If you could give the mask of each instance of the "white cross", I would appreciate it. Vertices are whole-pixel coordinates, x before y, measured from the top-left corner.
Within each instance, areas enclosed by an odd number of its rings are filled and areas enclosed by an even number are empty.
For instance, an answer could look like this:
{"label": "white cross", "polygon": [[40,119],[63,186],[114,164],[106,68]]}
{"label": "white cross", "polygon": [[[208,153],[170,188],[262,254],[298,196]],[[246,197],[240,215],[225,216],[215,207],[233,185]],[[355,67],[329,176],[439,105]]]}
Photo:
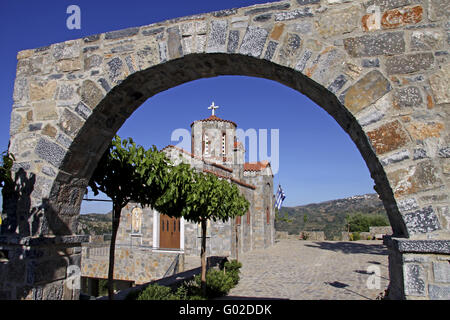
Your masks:
{"label": "white cross", "polygon": [[212,110],[212,116],[216,115],[215,114],[215,109],[219,108],[219,106],[215,106],[214,103],[213,101],[210,107],[207,108],[210,110]]}

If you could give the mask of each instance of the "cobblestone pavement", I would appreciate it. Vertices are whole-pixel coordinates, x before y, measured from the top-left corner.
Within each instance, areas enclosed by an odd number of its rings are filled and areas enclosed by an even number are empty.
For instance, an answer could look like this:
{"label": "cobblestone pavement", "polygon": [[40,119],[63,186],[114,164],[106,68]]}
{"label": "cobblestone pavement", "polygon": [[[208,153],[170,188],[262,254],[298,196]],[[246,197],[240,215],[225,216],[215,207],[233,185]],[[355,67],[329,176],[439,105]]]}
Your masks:
{"label": "cobblestone pavement", "polygon": [[[381,241],[364,241],[346,242],[324,241],[277,240],[274,246],[266,249],[258,249],[240,256],[240,260],[243,264],[241,271],[241,279],[237,287],[233,288],[226,299],[253,298],[276,298],[300,300],[317,300],[321,299],[332,300],[360,300],[374,299],[387,288],[389,281],[387,250]],[[377,280],[380,286],[376,289]],[[371,285],[376,288],[370,289]]]}

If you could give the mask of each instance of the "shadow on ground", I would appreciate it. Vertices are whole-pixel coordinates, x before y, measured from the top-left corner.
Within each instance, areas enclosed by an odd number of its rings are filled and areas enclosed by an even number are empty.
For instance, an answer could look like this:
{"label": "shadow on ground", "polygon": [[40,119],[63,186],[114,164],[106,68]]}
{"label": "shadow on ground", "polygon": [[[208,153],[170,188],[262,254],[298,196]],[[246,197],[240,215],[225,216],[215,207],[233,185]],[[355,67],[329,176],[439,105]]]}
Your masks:
{"label": "shadow on ground", "polygon": [[317,242],[319,241],[304,245],[308,247],[316,248],[338,252],[341,252],[345,254],[353,254],[357,253],[362,254],[387,255],[388,255],[387,248],[382,244],[365,243],[351,242]]}

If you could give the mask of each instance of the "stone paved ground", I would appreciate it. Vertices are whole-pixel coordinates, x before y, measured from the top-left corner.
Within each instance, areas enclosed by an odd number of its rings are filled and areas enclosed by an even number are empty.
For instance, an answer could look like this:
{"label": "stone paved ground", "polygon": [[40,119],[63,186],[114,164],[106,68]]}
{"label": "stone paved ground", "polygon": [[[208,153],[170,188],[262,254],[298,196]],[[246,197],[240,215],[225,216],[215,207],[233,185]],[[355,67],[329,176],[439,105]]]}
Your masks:
{"label": "stone paved ground", "polygon": [[[389,282],[387,249],[383,246],[382,241],[369,241],[347,242],[323,241],[278,240],[273,247],[265,249],[255,250],[240,257],[243,267],[241,271],[241,279],[237,287],[232,289],[227,299],[231,299],[240,297],[277,298],[300,300],[308,299],[359,300],[374,299],[387,288]],[[380,289],[368,289],[366,282],[371,275],[367,272],[369,266],[380,267]]]}

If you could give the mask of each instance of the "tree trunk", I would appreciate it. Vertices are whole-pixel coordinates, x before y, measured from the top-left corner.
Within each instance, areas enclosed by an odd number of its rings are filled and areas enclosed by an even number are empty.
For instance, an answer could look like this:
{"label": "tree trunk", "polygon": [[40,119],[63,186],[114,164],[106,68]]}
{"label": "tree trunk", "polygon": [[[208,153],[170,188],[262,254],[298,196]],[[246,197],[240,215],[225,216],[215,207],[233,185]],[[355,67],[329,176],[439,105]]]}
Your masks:
{"label": "tree trunk", "polygon": [[201,224],[202,233],[201,254],[201,288],[202,294],[205,298],[206,296],[206,237],[207,225],[207,221],[206,219],[202,219]]}
{"label": "tree trunk", "polygon": [[238,229],[238,225],[239,224],[235,223],[235,232],[236,248],[236,261],[239,261],[239,242]]}
{"label": "tree trunk", "polygon": [[117,233],[120,221],[120,216],[122,208],[115,204],[113,204],[113,210],[112,233],[110,245],[109,261],[108,278],[108,296],[109,300],[114,300],[114,280],[113,278],[114,274],[115,252],[115,246]]}

